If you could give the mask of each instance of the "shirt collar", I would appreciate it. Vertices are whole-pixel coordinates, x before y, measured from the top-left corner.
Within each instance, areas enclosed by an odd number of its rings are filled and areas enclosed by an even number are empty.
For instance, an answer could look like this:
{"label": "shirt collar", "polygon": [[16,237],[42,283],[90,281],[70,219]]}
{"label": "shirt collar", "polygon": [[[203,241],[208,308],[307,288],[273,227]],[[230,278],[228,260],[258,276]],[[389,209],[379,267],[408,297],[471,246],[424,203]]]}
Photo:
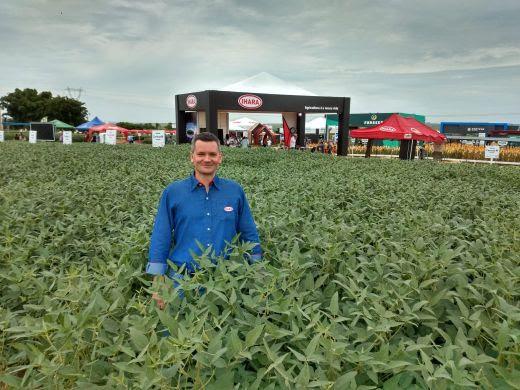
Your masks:
{"label": "shirt collar", "polygon": [[[195,174],[194,172],[193,172],[190,177],[190,187],[192,191],[198,187],[201,183],[196,179]],[[213,188],[214,186],[218,191],[220,188],[220,180],[218,176],[216,174],[215,176],[211,183],[210,184],[210,188],[213,184]]]}

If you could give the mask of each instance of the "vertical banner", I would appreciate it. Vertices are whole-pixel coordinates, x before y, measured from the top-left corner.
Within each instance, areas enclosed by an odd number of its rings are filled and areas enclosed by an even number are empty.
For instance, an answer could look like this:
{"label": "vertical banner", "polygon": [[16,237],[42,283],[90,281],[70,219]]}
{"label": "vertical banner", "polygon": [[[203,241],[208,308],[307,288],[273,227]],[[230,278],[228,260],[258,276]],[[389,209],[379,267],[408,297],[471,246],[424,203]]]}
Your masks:
{"label": "vertical banner", "polygon": [[72,131],[63,131],[62,137],[64,146],[65,145],[71,145],[72,143]]}
{"label": "vertical banner", "polygon": [[105,133],[100,133],[99,136],[99,142],[100,144],[104,144],[105,142],[105,137],[106,137]]}
{"label": "vertical banner", "polygon": [[105,143],[111,145],[116,145],[117,139],[117,130],[109,129],[107,129],[106,132],[105,139]]}
{"label": "vertical banner", "polygon": [[33,143],[33,144],[37,142],[37,131],[33,130],[30,130],[29,133],[29,143]]}
{"label": "vertical banner", "polygon": [[293,135],[297,136],[297,113],[293,112],[283,112],[282,117],[284,132],[284,143],[286,147],[290,147],[291,138]]}
{"label": "vertical banner", "polygon": [[4,142],[5,139],[4,132],[3,130],[0,130],[0,142]]}
{"label": "vertical banner", "polygon": [[164,147],[165,145],[165,131],[163,130],[154,130],[152,133],[152,147]]}

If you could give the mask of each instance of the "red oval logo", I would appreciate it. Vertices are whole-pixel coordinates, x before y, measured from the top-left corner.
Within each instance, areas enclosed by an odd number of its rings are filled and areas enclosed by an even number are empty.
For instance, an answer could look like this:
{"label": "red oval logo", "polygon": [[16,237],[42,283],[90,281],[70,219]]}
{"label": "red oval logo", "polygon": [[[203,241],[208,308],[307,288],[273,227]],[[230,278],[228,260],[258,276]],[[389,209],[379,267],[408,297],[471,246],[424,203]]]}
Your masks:
{"label": "red oval logo", "polygon": [[189,108],[193,108],[196,107],[197,103],[197,97],[194,95],[188,95],[186,99],[186,104]]}
{"label": "red oval logo", "polygon": [[381,129],[381,131],[388,132],[395,132],[397,131],[394,127],[390,126],[383,126],[379,129]]}
{"label": "red oval logo", "polygon": [[238,99],[238,104],[242,107],[246,109],[256,109],[262,106],[263,102],[261,98],[255,95],[251,94],[244,94],[246,95],[241,95]]}

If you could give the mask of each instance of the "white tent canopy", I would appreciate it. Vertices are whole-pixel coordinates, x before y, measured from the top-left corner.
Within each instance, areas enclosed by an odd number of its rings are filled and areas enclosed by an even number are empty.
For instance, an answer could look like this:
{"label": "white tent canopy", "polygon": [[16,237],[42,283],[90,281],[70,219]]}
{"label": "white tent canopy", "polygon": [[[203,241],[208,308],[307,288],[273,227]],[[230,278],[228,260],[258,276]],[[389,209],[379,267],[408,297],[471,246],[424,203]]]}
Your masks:
{"label": "white tent canopy", "polygon": [[316,96],[315,94],[309,91],[292,84],[281,79],[266,72],[261,72],[261,73],[233,84],[218,89],[222,91],[245,92],[273,94],[299,95],[312,96]]}
{"label": "white tent canopy", "polygon": [[314,130],[317,129],[321,129],[319,130],[325,129],[326,125],[326,118],[324,117],[319,117],[307,122],[306,121],[305,127],[306,129],[310,129]]}
{"label": "white tent canopy", "polygon": [[234,131],[243,131],[247,130],[254,125],[255,125],[260,122],[246,117],[243,117],[238,119],[234,120],[229,123],[229,130]]}

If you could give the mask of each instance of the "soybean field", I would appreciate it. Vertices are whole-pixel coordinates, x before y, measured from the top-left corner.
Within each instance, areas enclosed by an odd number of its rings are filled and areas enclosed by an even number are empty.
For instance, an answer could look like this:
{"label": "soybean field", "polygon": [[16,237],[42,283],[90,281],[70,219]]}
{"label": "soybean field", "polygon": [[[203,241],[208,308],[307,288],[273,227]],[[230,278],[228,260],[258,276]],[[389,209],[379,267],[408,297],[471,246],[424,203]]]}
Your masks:
{"label": "soybean field", "polygon": [[[520,388],[520,171],[519,167],[331,157],[303,152],[276,151],[270,148],[225,149],[220,175],[237,181],[244,187],[260,233],[265,261],[251,266],[243,260],[248,244],[235,244],[230,259],[212,263],[204,253],[198,260],[202,268],[180,284],[186,296],[182,300],[166,281],[153,286],[150,277],[144,274],[151,229],[159,197],[166,184],[191,174],[188,146],[173,146],[157,149],[146,145],[38,144],[7,142],[0,145],[0,388],[107,389],[280,389],[284,388],[363,389],[395,389]],[[168,305],[160,311],[151,299],[152,287],[160,289]]]}

